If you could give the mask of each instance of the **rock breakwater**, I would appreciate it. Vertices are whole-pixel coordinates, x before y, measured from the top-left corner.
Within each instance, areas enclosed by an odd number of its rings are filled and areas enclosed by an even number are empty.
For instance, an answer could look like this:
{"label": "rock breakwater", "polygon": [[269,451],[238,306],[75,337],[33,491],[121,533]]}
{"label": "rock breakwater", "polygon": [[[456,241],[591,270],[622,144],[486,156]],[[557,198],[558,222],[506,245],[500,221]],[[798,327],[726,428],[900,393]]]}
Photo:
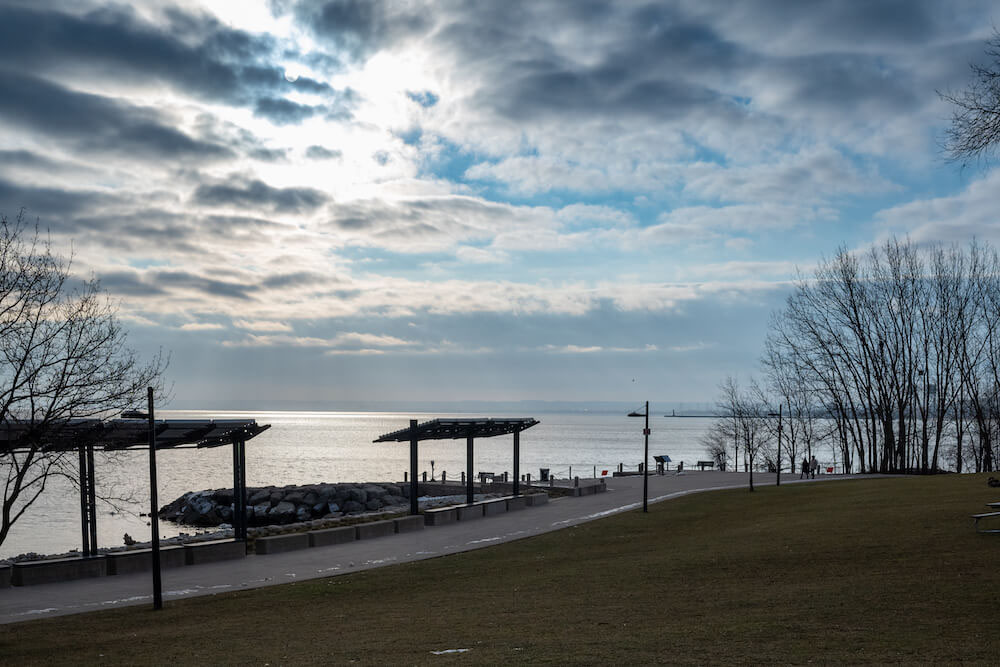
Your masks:
{"label": "rock breakwater", "polygon": [[[404,508],[408,503],[409,487],[394,484],[378,483],[353,483],[276,486],[247,488],[247,516],[249,526],[281,525],[318,519],[330,519],[350,515]],[[213,527],[233,522],[234,494],[231,488],[188,492],[160,509],[159,518],[180,524],[201,527]]]}

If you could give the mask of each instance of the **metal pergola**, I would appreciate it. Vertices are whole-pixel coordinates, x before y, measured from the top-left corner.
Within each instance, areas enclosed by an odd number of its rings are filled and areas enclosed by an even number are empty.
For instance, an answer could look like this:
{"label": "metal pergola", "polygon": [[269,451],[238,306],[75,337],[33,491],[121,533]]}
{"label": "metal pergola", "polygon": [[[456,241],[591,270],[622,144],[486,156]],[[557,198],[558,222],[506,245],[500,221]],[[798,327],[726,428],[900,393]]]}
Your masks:
{"label": "metal pergola", "polygon": [[[55,452],[77,452],[79,459],[79,477],[81,518],[82,556],[87,557],[97,554],[97,520],[94,451],[98,450],[111,451],[146,449],[150,446],[151,423],[141,419],[78,419],[56,424],[39,425],[24,421],[8,421],[0,423],[0,453]],[[234,514],[233,521],[235,539],[245,540],[247,533],[245,442],[268,429],[271,425],[258,425],[255,420],[177,420],[152,420],[152,435],[156,450],[218,447],[233,445]],[[151,468],[150,480],[151,492],[155,484],[155,462]],[[158,521],[154,511],[149,521]]]}
{"label": "metal pergola", "polygon": [[374,443],[387,442],[410,442],[410,514],[418,514],[417,456],[419,440],[457,439],[467,438],[467,466],[466,483],[467,501],[470,505],[474,500],[473,469],[474,439],[513,434],[513,495],[520,495],[519,478],[519,459],[520,433],[541,422],[530,418],[436,419],[420,424],[415,419],[411,420],[408,428],[385,434],[373,441]]}

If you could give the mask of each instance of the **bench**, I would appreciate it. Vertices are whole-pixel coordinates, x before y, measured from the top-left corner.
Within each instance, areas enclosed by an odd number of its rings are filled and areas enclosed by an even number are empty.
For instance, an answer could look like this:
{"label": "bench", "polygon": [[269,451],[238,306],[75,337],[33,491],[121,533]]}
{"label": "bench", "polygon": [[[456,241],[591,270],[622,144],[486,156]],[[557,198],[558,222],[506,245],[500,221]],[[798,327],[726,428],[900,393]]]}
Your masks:
{"label": "bench", "polygon": [[417,515],[394,518],[395,530],[396,533],[405,533],[423,529],[425,525],[425,520],[423,516]]}
{"label": "bench", "polygon": [[246,557],[246,543],[240,540],[224,539],[220,540],[188,543],[183,545],[186,565],[195,565],[216,562],[233,559],[240,559]]}
{"label": "bench", "polygon": [[[112,576],[152,571],[152,549],[139,549],[107,553],[105,557],[107,562],[107,575]],[[160,547],[160,564],[161,568],[185,566],[185,555],[183,547],[179,545]]]}
{"label": "bench", "polygon": [[351,542],[357,540],[357,532],[354,526],[340,527],[316,530],[307,532],[310,547],[318,547]]}
{"label": "bench", "polygon": [[458,519],[456,506],[425,509],[423,513],[425,524],[431,526],[441,525],[449,523],[454,523]]}
{"label": "bench", "polygon": [[704,471],[706,467],[707,468],[712,469],[714,468],[714,461],[698,461],[697,464],[700,470]]}
{"label": "bench", "polygon": [[53,583],[91,577],[101,577],[107,574],[107,562],[103,556],[86,558],[67,558],[17,562],[13,564],[11,575],[11,584],[15,586],[21,586]]}
{"label": "bench", "polygon": [[979,529],[978,525],[980,520],[986,518],[1000,517],[1000,510],[995,512],[984,513],[971,515],[974,520],[974,524],[977,532],[988,533],[1000,533],[1000,528],[994,529]]}
{"label": "bench", "polygon": [[0,563],[0,588],[7,588],[11,586],[11,580],[12,566],[8,564],[4,564]]}
{"label": "bench", "polygon": [[292,533],[256,538],[255,543],[254,542],[256,555],[264,555],[285,552],[302,549],[309,548],[310,544],[310,539],[308,533]]}

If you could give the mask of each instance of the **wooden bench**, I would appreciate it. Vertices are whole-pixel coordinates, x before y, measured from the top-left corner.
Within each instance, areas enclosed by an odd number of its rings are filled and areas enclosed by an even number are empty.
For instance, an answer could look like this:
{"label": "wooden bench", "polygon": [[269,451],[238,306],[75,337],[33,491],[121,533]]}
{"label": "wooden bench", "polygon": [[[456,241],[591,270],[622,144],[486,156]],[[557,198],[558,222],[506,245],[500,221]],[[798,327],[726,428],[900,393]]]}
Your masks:
{"label": "wooden bench", "polygon": [[714,468],[714,461],[698,461],[697,464],[700,470],[704,471],[706,467],[707,468],[712,469]]}
{"label": "wooden bench", "polygon": [[974,520],[974,524],[977,532],[986,533],[1000,533],[1000,528],[992,529],[979,529],[978,525],[980,520],[987,518],[1000,517],[1000,511],[991,512],[971,515]]}

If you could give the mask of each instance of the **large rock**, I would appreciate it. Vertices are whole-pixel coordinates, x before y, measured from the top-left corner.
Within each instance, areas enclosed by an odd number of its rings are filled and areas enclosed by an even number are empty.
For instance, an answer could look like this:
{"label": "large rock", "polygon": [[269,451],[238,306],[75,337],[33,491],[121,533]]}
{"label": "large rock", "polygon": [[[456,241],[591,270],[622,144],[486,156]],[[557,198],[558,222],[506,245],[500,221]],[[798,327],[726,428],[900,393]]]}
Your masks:
{"label": "large rock", "polygon": [[350,514],[355,513],[359,513],[365,510],[365,507],[359,502],[353,500],[349,500],[344,503],[343,508],[344,513]]}
{"label": "large rock", "polygon": [[281,501],[271,508],[267,516],[275,523],[283,524],[293,522],[296,517],[296,508],[294,504],[286,501]]}

